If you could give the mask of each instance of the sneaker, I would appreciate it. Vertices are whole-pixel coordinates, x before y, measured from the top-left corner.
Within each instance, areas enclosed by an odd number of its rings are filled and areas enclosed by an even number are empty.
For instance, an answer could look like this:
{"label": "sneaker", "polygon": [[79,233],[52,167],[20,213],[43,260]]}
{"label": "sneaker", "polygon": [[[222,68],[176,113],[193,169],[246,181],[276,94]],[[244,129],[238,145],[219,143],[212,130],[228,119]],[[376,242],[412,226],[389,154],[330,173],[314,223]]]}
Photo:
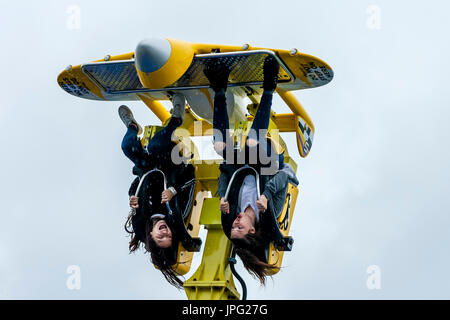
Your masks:
{"label": "sneaker", "polygon": [[118,110],[119,116],[127,128],[131,125],[135,125],[137,127],[138,131],[138,135],[142,133],[142,128],[137,122],[134,118],[132,111],[126,106],[125,105],[121,105]]}
{"label": "sneaker", "polygon": [[278,61],[272,56],[270,55],[265,59],[263,69],[264,75],[264,79],[263,86],[264,90],[268,90],[273,91],[276,89],[278,79],[279,65]]}
{"label": "sneaker", "polygon": [[222,89],[226,90],[228,82],[228,78],[231,70],[226,64],[217,59],[215,59],[207,62],[204,68],[203,72],[205,76],[206,76],[210,83],[211,88],[216,92]]}
{"label": "sneaker", "polygon": [[185,112],[186,100],[184,95],[180,93],[176,93],[173,97],[172,101],[173,105],[173,110],[172,117],[181,119],[181,125],[184,121],[185,116]]}

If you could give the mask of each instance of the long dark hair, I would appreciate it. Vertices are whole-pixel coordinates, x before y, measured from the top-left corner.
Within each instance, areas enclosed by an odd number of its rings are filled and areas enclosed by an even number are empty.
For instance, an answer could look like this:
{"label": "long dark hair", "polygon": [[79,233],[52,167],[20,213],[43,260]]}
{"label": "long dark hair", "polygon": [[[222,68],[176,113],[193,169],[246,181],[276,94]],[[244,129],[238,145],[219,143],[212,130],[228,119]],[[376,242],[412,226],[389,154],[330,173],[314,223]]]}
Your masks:
{"label": "long dark hair", "polygon": [[243,238],[237,238],[231,239],[235,249],[236,254],[239,256],[248,272],[259,281],[261,285],[265,285],[267,277],[272,275],[271,271],[279,268],[274,264],[269,264],[263,261],[262,261],[264,254],[265,248],[268,244],[266,238],[259,230],[254,233],[245,235]]}
{"label": "long dark hair", "polygon": [[145,226],[145,242],[141,241],[133,229],[132,222],[133,214],[130,214],[125,224],[125,230],[131,235],[131,239],[129,243],[129,247],[130,253],[135,251],[143,245],[146,251],[149,252],[151,261],[162,273],[165,278],[170,284],[179,289],[183,289],[183,281],[178,276],[180,275],[171,267],[176,263],[177,257],[178,244],[179,242],[176,236],[176,233],[172,232],[172,245],[166,248],[162,248],[158,246],[151,236],[151,232],[154,224],[162,218],[152,219],[146,219]]}

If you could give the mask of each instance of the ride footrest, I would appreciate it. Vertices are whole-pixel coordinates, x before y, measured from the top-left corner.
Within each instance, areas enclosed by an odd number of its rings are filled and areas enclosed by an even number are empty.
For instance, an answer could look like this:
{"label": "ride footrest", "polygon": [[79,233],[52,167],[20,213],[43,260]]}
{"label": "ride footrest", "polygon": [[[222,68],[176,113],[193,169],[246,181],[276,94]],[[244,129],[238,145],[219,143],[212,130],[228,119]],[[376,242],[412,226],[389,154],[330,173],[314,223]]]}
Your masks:
{"label": "ride footrest", "polygon": [[293,246],[294,240],[291,236],[286,236],[288,237],[284,237],[281,239],[273,242],[275,248],[280,251],[291,251]]}
{"label": "ride footrest", "polygon": [[201,247],[202,242],[201,238],[199,238],[193,237],[195,238],[190,237],[186,237],[186,238],[182,240],[182,244],[185,249],[190,252],[199,252]]}

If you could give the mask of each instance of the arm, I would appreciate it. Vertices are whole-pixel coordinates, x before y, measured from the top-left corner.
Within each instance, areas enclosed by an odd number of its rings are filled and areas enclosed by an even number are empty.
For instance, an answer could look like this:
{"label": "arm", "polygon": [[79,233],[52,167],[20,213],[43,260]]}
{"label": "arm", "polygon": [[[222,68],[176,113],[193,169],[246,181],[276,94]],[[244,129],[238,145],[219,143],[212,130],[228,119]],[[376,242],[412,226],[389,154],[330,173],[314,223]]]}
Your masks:
{"label": "arm", "polygon": [[138,202],[138,197],[134,196],[134,194],[135,194],[140,180],[139,177],[136,177],[132,183],[129,189],[128,194],[130,198],[130,204],[129,202],[130,207],[135,209],[139,207]]}
{"label": "arm", "polygon": [[222,213],[224,213],[229,214],[230,212],[229,202],[224,199],[229,183],[229,175],[227,171],[226,172],[226,168],[222,163],[219,168],[221,172],[219,176],[218,187],[218,194],[220,198],[220,209]]}
{"label": "arm", "polygon": [[258,209],[261,211],[265,211],[269,208],[271,212],[275,215],[281,210],[284,203],[284,199],[286,195],[287,186],[289,181],[287,173],[282,171],[278,171],[265,185],[263,193],[260,198],[257,202]]}
{"label": "arm", "polygon": [[263,195],[270,201],[272,200],[273,196],[281,191],[285,190],[288,184],[288,176],[285,172],[281,171],[278,171],[266,184],[264,187]]}
{"label": "arm", "polygon": [[162,197],[163,202],[169,201],[176,195],[184,190],[183,188],[192,188],[192,184],[186,185],[189,182],[195,182],[195,168],[191,165],[187,165],[181,164],[176,166],[173,170],[171,170],[167,178],[167,189],[163,191]]}
{"label": "arm", "polygon": [[195,174],[191,171],[195,169],[192,168],[194,167],[183,165],[185,164],[180,164],[175,167],[168,173],[167,178],[167,189],[171,190],[174,195],[175,195],[181,191],[183,186],[189,181],[193,178],[195,178]]}
{"label": "arm", "polygon": [[136,177],[132,183],[129,189],[128,194],[130,197],[134,195],[135,195],[135,193],[137,189],[139,182],[139,177]]}
{"label": "arm", "polygon": [[220,198],[223,198],[225,196],[226,192],[229,182],[229,176],[223,164],[221,164],[219,168],[221,173],[220,174],[218,184],[218,194]]}
{"label": "arm", "polygon": [[166,189],[162,191],[161,198],[161,203],[169,202],[174,196],[178,194],[182,185],[178,182],[182,179],[181,178],[180,174],[182,174],[179,169],[181,165],[174,167],[169,173],[166,174],[167,184]]}
{"label": "arm", "polygon": [[177,166],[171,170],[167,176],[167,189],[163,191],[170,190],[170,191],[174,197],[180,190],[184,183],[184,179],[183,172],[184,171],[180,170],[183,165],[183,164]]}

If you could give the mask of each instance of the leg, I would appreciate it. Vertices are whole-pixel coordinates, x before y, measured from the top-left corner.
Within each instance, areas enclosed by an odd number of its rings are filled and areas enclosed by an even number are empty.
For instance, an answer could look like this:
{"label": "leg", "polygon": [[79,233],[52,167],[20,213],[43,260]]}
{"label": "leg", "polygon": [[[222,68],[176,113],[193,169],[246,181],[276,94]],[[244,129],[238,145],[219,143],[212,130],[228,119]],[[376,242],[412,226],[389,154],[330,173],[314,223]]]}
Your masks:
{"label": "leg", "polygon": [[269,125],[271,109],[273,95],[273,91],[267,91],[265,90],[261,98],[260,104],[253,121],[251,129],[255,130],[256,133],[259,133],[259,130],[267,130]]}
{"label": "leg", "polygon": [[184,122],[184,117],[186,102],[184,95],[180,93],[176,93],[173,97],[172,101],[174,109],[173,110],[172,116],[168,124],[162,130],[155,134],[153,138],[149,142],[147,147],[147,151],[150,156],[153,157],[160,155],[164,155],[163,158],[168,154],[170,155],[171,150],[169,150],[171,145],[172,137],[173,132]]}
{"label": "leg", "polygon": [[269,125],[272,101],[273,95],[273,91],[276,89],[279,69],[279,65],[276,59],[272,56],[268,56],[264,62],[264,80],[263,85],[264,91],[261,99],[260,104],[252,124],[251,130],[247,142],[247,146],[255,146],[261,140],[265,137],[266,132],[261,132],[261,130],[267,130]]}
{"label": "leg", "polygon": [[150,157],[160,154],[164,154],[169,153],[170,155],[170,150],[168,150],[171,144],[172,139],[172,135],[176,128],[181,125],[180,119],[172,117],[167,125],[161,131],[157,132],[154,136],[149,142],[147,148],[148,153]]}
{"label": "leg", "polygon": [[130,125],[128,128],[126,133],[122,141],[121,147],[126,157],[130,159],[139,169],[144,169],[150,165],[147,159],[147,155],[138,139],[138,130],[136,126]]}
{"label": "leg", "polygon": [[213,127],[214,129],[214,150],[220,155],[224,157],[227,141],[230,141],[227,130],[229,129],[229,120],[227,112],[227,107],[225,93],[227,88],[228,78],[231,70],[226,64],[218,60],[214,60],[207,63],[204,70],[204,74],[208,78],[211,88],[215,91],[214,102]]}
{"label": "leg", "polygon": [[263,150],[259,151],[270,157],[271,150],[270,145],[266,138],[267,130],[269,125],[271,109],[272,99],[273,93],[270,91],[264,91],[261,100],[259,107],[257,111],[250,130],[246,143],[246,148],[259,148]]}
{"label": "leg", "polygon": [[229,132],[228,133],[229,125],[229,119],[227,111],[226,97],[224,91],[220,91],[215,94],[214,101],[213,125],[214,133],[213,139],[214,143],[214,148],[218,154],[222,156],[226,154],[227,141],[230,141]]}
{"label": "leg", "polygon": [[270,142],[266,139],[267,131],[269,125],[273,95],[273,91],[275,90],[277,82],[279,66],[275,58],[269,56],[264,63],[264,81],[263,85],[264,91],[261,99],[260,104],[252,124],[246,143],[246,147],[248,150],[249,154],[255,154],[259,157],[259,162],[265,164],[269,162],[276,161],[278,164],[277,168],[282,164],[280,163],[281,157],[274,153],[274,159],[272,159],[272,147]]}

